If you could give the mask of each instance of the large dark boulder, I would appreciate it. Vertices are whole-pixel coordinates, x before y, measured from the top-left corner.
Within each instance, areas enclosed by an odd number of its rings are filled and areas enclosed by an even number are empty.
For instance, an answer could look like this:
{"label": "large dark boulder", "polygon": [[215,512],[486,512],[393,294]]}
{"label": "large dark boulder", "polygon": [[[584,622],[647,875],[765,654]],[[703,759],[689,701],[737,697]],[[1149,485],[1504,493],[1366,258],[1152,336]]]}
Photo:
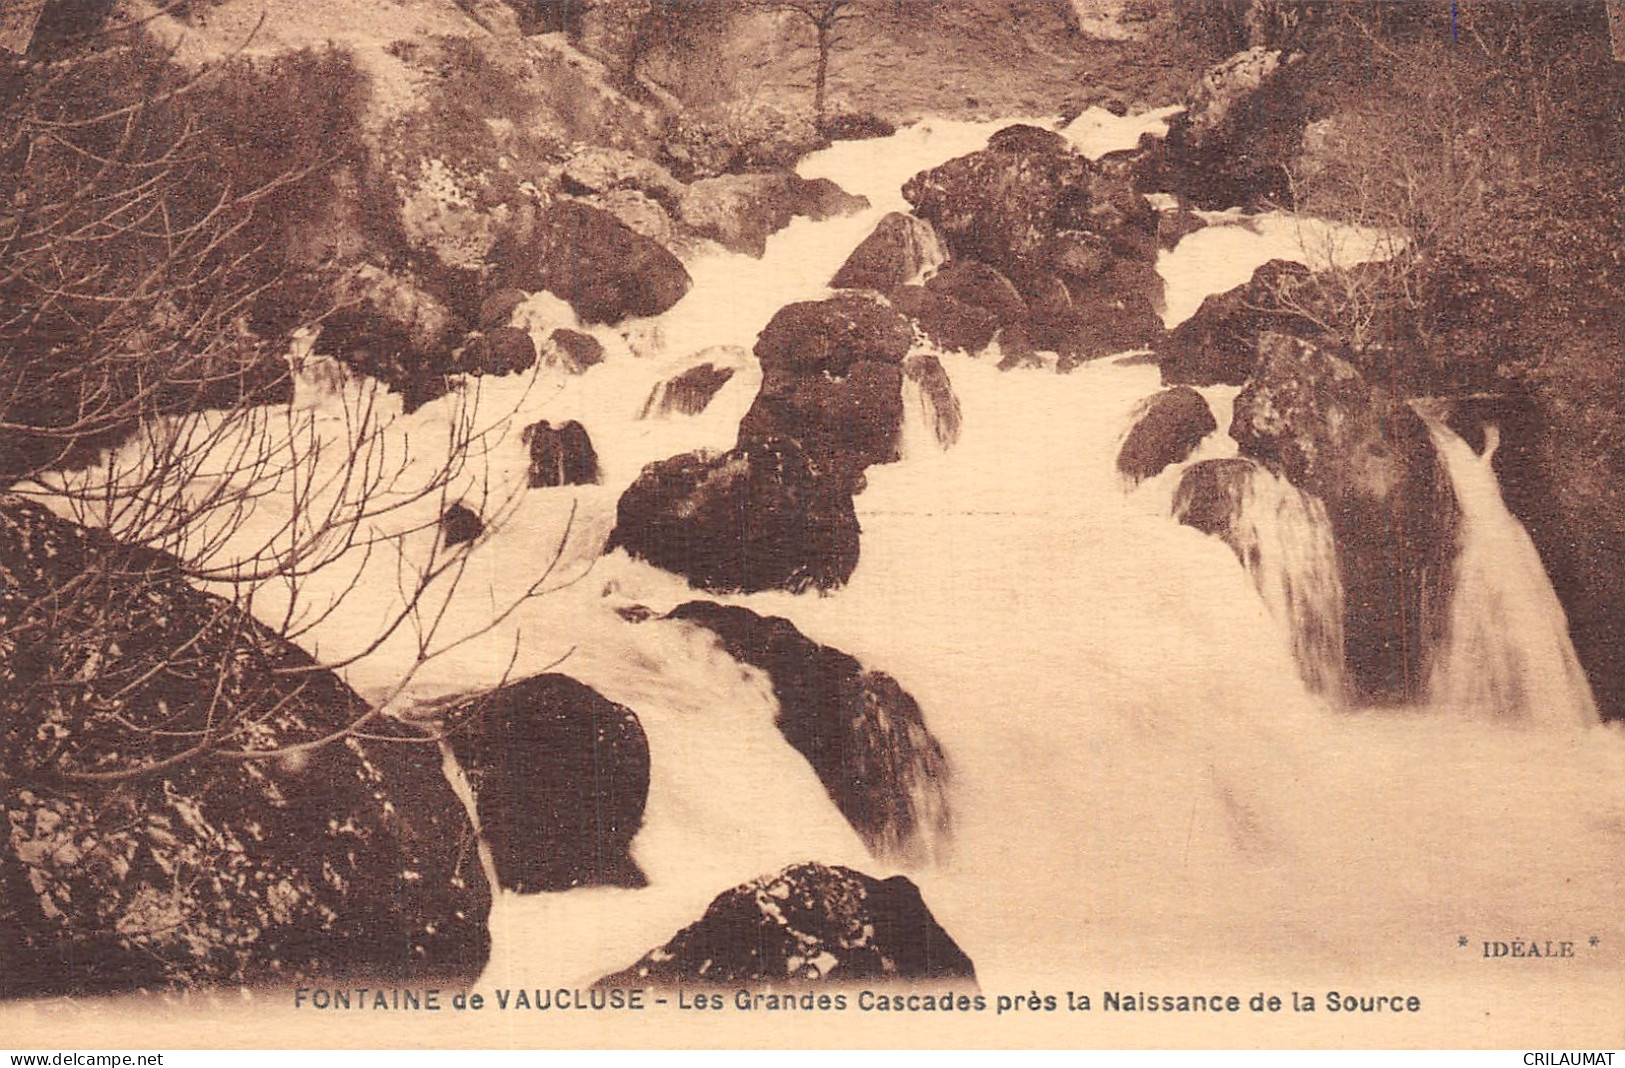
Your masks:
{"label": "large dark boulder", "polygon": [[478,513],[458,501],[450,505],[441,517],[440,524],[443,546],[447,548],[474,541],[484,532],[484,524]]}
{"label": "large dark boulder", "polygon": [[694,182],[683,192],[679,212],[680,221],[702,236],[715,240],[731,251],[762,257],[768,237],[787,226],[795,215],[818,220],[849,215],[868,207],[868,199],[848,194],[829,179],[806,179],[788,171],[780,172],[723,175]]}
{"label": "large dark boulder", "polygon": [[929,222],[901,212],[891,212],[882,218],[874,230],[849,256],[830,283],[833,288],[866,288],[887,292],[910,281],[923,271],[939,264],[945,257],[943,245]]}
{"label": "large dark boulder", "polygon": [[1308,318],[1292,310],[1284,298],[1309,278],[1310,271],[1299,263],[1274,259],[1259,267],[1248,282],[1231,290],[1207,296],[1195,314],[1165,334],[1154,347],[1165,385],[1242,384],[1257,364],[1259,338],[1266,332],[1290,334],[1311,339],[1322,333]]}
{"label": "large dark boulder", "polygon": [[902,420],[902,372],[900,364],[861,360],[850,365],[845,374],[837,378],[826,372],[764,375],[761,391],[739,426],[740,443],[783,436],[794,439],[831,471],[854,475],[871,464],[894,462],[900,458],[899,445]]}
{"label": "large dark boulder", "polygon": [[533,341],[527,331],[511,326],[499,326],[487,332],[470,335],[459,352],[453,370],[477,376],[490,375],[501,376],[529,370],[536,362],[537,352]]}
{"label": "large dark boulder", "polygon": [[697,415],[704,411],[717,394],[733,377],[736,369],[707,362],[690,367],[678,375],[653,387],[640,412],[640,419],[667,415]]}
{"label": "large dark boulder", "polygon": [[1058,134],[1036,146],[1032,137],[1024,134],[1007,136],[985,150],[960,157],[910,178],[902,192],[919,217],[931,221],[955,257],[978,260],[1008,273],[1029,262],[1057,231],[1088,229],[1092,167],[1087,159],[1070,151]]}
{"label": "large dark boulder", "polygon": [[825,301],[791,304],[780,310],[759,336],[755,350],[764,372],[757,398],[740,424],[740,443],[782,436],[793,438],[826,469],[855,473],[872,464],[896,461],[902,417],[902,361],[912,343],[914,334],[906,318],[884,303],[858,294],[842,294]]}
{"label": "large dark boulder", "polygon": [[561,364],[568,372],[578,374],[604,361],[604,350],[601,342],[592,335],[565,328],[557,328],[549,336],[550,345],[558,354]]}
{"label": "large dark boulder", "polygon": [[1205,460],[1192,465],[1184,471],[1174,497],[1173,516],[1182,524],[1227,542],[1240,558],[1244,558],[1247,546],[1238,535],[1238,527],[1244,512],[1247,487],[1260,465],[1242,456]]}
{"label": "large dark boulder", "polygon": [[963,302],[953,296],[918,285],[904,285],[891,292],[891,303],[896,310],[913,320],[928,340],[943,351],[963,351],[974,354],[986,348],[992,341],[999,328],[999,320],[995,314],[981,307]]}
{"label": "large dark boulder", "polygon": [[840,377],[856,362],[901,363],[914,339],[907,322],[886,304],[860,294],[840,294],[827,300],[792,303],[780,309],[759,335],[753,350],[766,373],[817,373]]}
{"label": "large dark boulder", "polygon": [[1074,280],[1088,281],[1105,269],[1112,258],[1154,263],[1157,253],[1158,214],[1135,187],[1132,174],[1100,168],[1072,151],[1065,139],[1052,131],[1018,126],[999,132],[984,151],[959,158],[912,178],[903,190],[918,215],[932,222],[955,258],[979,261],[995,268],[1022,287],[1024,280],[1060,274],[1070,286]]}
{"label": "large dark boulder", "polygon": [[999,327],[1027,323],[1029,312],[1027,302],[1013,282],[999,270],[985,263],[969,260],[955,260],[944,265],[924,283],[926,290],[936,295],[949,297],[963,304],[982,309],[993,315]]}
{"label": "large dark boulder", "polygon": [[714,631],[731,657],[768,673],[780,708],[775,722],[789,743],[809,761],[832,800],[876,856],[894,859],[928,859],[949,830],[950,816],[947,804],[948,762],[914,699],[886,673],[865,670],[860,662],[846,653],[811,641],[786,619],[760,616],[748,609],[695,601],[676,607],[668,618],[691,621]]}
{"label": "large dark boulder", "polygon": [[744,983],[801,984],[912,981],[975,983],[974,963],[935,920],[914,883],[900,875],[881,881],[854,870],[808,862],[735,888],[715,898],[702,918],[628,968],[598,981],[599,987],[733,986]]}
{"label": "large dark boulder", "polygon": [[1427,657],[1444,619],[1457,516],[1452,493],[1421,420],[1399,398],[1372,386],[1351,363],[1301,339],[1271,332],[1260,339],[1258,368],[1236,399],[1231,430],[1243,453],[1323,502],[1337,540],[1346,602],[1346,646],[1351,679],[1359,694],[1374,702],[1405,701],[1420,695],[1426,682]]}
{"label": "large dark boulder", "polygon": [[1155,476],[1170,465],[1184,461],[1202,440],[1217,428],[1216,420],[1205,399],[1195,390],[1188,387],[1178,387],[1159,392],[1146,400],[1138,409],[1136,421],[1123,441],[1117,460],[1118,471],[1134,483]]}
{"label": "large dark boulder", "polygon": [[926,287],[994,313],[1005,332],[1001,344],[1008,358],[1030,363],[1038,350],[1055,351],[1063,371],[1088,359],[1149,345],[1163,330],[1158,314],[1163,284],[1156,271],[1158,214],[1136,189],[1131,175],[1094,166],[1052,131],[1018,126],[999,132],[985,149],[913,177],[903,191],[920,216],[932,222],[955,257]]}
{"label": "large dark boulder", "polygon": [[481,330],[490,330],[510,325],[513,313],[530,298],[524,290],[510,287],[493,291],[482,299],[477,314],[477,328]]}
{"label": "large dark boulder", "polygon": [[504,285],[530,291],[546,289],[568,302],[583,321],[590,323],[615,323],[629,317],[657,315],[667,310],[686,294],[692,282],[679,260],[665,247],[629,228],[608,212],[574,201],[558,200],[539,217],[527,236],[522,230],[500,242],[491,256]]}
{"label": "large dark boulder", "polygon": [[1052,154],[1069,152],[1072,148],[1066,138],[1057,131],[1027,124],[1016,124],[1003,128],[990,136],[987,146],[989,151],[1022,153],[1029,152]]}
{"label": "large dark boulder", "polygon": [[118,544],[16,497],[0,497],[0,828],[0,997],[273,982],[472,980],[487,962],[490,892],[479,866],[468,815],[441,773],[431,738],[372,710],[330,671],[223,599],[191,588],[173,557]]}
{"label": "large dark boulder", "polygon": [[646,881],[627,851],[642,822],[649,787],[650,761],[648,743],[636,714],[566,675],[546,674],[511,683],[448,710],[443,730],[476,798],[481,832],[489,846],[501,887],[521,893],[565,890],[583,886],[643,886]]}
{"label": "large dark boulder", "polygon": [[546,420],[527,426],[522,433],[522,441],[528,444],[530,459],[528,483],[531,488],[598,484],[601,476],[597,455],[587,431],[578,421],[570,420],[555,428]]}
{"label": "large dark boulder", "polygon": [[[1154,264],[1159,254],[1160,214],[1137,188],[1132,173],[1116,169],[1108,169],[1098,166],[1090,183],[1090,207],[1081,231],[1102,240],[1116,257]],[[1057,229],[1057,237],[1077,232]]]}
{"label": "large dark boulder", "polygon": [[845,584],[858,563],[859,529],[847,480],[823,468],[792,438],[747,441],[722,455],[704,449],[648,465],[619,500],[616,525],[606,549],[624,547],[629,554],[687,578],[692,584],[716,592],[829,589]]}
{"label": "large dark boulder", "polygon": [[1045,315],[1033,315],[1034,340],[1042,347],[1057,351],[1060,371],[1067,371],[1086,361],[1131,350],[1151,348],[1166,333],[1154,298],[1160,298],[1162,282],[1149,262],[1117,257],[1106,271],[1088,283],[1071,283],[1067,287],[1072,296],[1071,305]]}

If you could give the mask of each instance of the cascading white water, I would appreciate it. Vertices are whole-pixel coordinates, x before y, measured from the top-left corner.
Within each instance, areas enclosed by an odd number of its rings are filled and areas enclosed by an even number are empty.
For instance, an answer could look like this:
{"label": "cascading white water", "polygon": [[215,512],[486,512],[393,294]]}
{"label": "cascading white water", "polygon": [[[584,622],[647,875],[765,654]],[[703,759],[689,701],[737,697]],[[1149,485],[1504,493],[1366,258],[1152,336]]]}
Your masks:
{"label": "cascading white water", "polygon": [[1529,534],[1504,503],[1492,463],[1501,436],[1498,425],[1484,427],[1485,448],[1477,453],[1439,417],[1424,413],[1424,421],[1453,488],[1461,511],[1453,594],[1446,634],[1437,653],[1429,690],[1430,703],[1462,716],[1560,728],[1595,724],[1599,717],[1589,682],[1575,652],[1564,613]]}
{"label": "cascading white water", "polygon": [[[856,504],[863,531],[861,560],[850,585],[828,597],[771,593],[723,599],[792,620],[808,636],[895,677],[917,700],[952,764],[953,848],[945,859],[909,869],[933,912],[974,959],[985,989],[1010,991],[1085,981],[1150,982],[1169,975],[1358,978],[1448,960],[1456,933],[1566,931],[1625,941],[1616,881],[1625,864],[1625,743],[1616,732],[1517,734],[1431,716],[1336,716],[1301,682],[1289,643],[1229,546],[1170,519],[1171,471],[1124,496],[1112,458],[1128,414],[1159,385],[1156,368],[1097,361],[1065,376],[940,354],[962,412],[954,447],[909,449],[902,463],[872,467]],[[823,295],[825,282],[917,171],[976,148],[1001,124],[934,123],[876,141],[837,144],[801,166],[872,200],[867,214],[820,224],[801,219],[771,239],[762,262],[720,252],[693,264],[694,291],[667,315],[620,334],[596,328],[609,356],[579,376],[546,366],[527,376],[481,381],[392,422],[390,443],[431,468],[454,414],[475,399],[493,434],[456,491],[493,503],[456,583],[437,585],[419,614],[440,618],[435,657],[405,630],[344,670],[363,695],[404,711],[554,666],[637,711],[650,741],[653,784],[633,854],[649,886],[497,898],[488,985],[581,984],[624,966],[698,917],[718,892],[796,861],[842,862],[884,878],[896,869],[870,855],[808,766],[775,729],[776,702],[765,676],[728,658],[700,628],[619,611],[637,604],[661,613],[697,595],[680,579],[617,553],[598,558],[619,496],[643,464],[698,447],[730,447],[761,378],[748,359],[700,415],[638,419],[649,393],[719,344],[750,345],[777,306]],[[1276,217],[1210,225],[1162,257],[1171,324],[1272,257],[1302,257],[1306,224]],[[337,606],[305,639],[329,660],[365,649],[400,592],[398,561],[354,562],[310,579],[305,597]],[[580,419],[601,457],[604,485],[525,490],[524,423]],[[420,561],[436,547],[437,499],[372,522],[424,528],[399,542],[402,557]],[[1096,115],[1090,128],[1104,145],[1131,147],[1149,120]],[[528,305],[536,334],[574,321],[542,295]],[[561,544],[565,550],[542,595],[527,596]],[[1192,459],[1223,455],[1221,430]],[[255,522],[275,523],[274,499]],[[276,616],[270,593],[254,609]]]}
{"label": "cascading white water", "polygon": [[[1323,503],[1260,466],[1247,461],[1230,460],[1221,467],[1191,468],[1173,504],[1175,517],[1199,528],[1209,527],[1229,544],[1249,574],[1271,617],[1290,646],[1301,676],[1311,691],[1341,705],[1347,694],[1344,641],[1344,596],[1335,539]],[[1201,514],[1217,509],[1224,515]],[[1204,473],[1209,478],[1189,478]]]}
{"label": "cascading white water", "polygon": [[924,450],[944,450],[950,448],[958,441],[962,423],[961,407],[950,380],[937,357],[929,353],[915,353],[905,360],[902,392],[904,415],[901,431],[900,451],[904,457],[917,456]]}

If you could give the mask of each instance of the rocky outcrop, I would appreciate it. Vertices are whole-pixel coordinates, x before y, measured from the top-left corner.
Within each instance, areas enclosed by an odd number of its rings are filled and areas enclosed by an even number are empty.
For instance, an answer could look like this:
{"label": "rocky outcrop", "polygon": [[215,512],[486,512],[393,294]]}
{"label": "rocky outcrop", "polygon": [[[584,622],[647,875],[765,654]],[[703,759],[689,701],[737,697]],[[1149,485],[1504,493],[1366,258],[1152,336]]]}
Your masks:
{"label": "rocky outcrop", "polygon": [[847,582],[858,562],[859,530],[848,481],[822,468],[794,439],[776,438],[746,442],[721,455],[704,449],[648,465],[619,500],[616,526],[606,550],[622,547],[633,556],[687,578],[692,584],[716,592],[752,592],[769,589],[831,589]]}
{"label": "rocky outcrop", "polygon": [[487,332],[470,335],[458,353],[453,370],[477,376],[490,375],[501,376],[525,371],[534,366],[537,356],[536,346],[526,331],[510,326],[499,326]]}
{"label": "rocky outcrop", "polygon": [[915,700],[886,673],[865,670],[855,657],[809,640],[787,619],[760,616],[748,609],[698,601],[674,608],[669,618],[694,622],[714,632],[731,657],[768,673],[780,708],[775,722],[790,744],[809,761],[832,800],[876,856],[901,860],[929,860],[951,830],[947,800],[948,762]]}
{"label": "rocky outcrop", "polygon": [[974,963],[936,921],[913,882],[899,875],[882,881],[850,869],[813,863],[799,864],[735,888],[717,897],[700,920],[625,970],[601,979],[597,985],[607,987],[734,985],[744,983],[802,984],[898,981],[975,983]]}
{"label": "rocky outcrop", "polygon": [[[1002,347],[1021,361],[1038,349],[1056,352],[1063,370],[1094,357],[1146,346],[1163,331],[1157,310],[1163,285],[1156,271],[1158,216],[1127,175],[1097,167],[1075,152],[1061,135],[1034,127],[1012,127],[993,136],[988,148],[913,177],[903,191],[920,215],[933,223],[955,258],[935,278],[940,293],[993,312],[1006,334]],[[989,272],[999,275],[1010,292],[1002,294]]]}
{"label": "rocky outcrop", "polygon": [[570,420],[555,428],[546,420],[527,426],[522,433],[522,441],[529,446],[530,463],[527,483],[533,488],[596,484],[601,479],[598,458],[587,431],[578,421]]}
{"label": "rocky outcrop", "polygon": [[447,304],[409,277],[367,267],[355,272],[339,295],[343,303],[322,321],[312,352],[333,357],[357,371],[386,383],[392,391],[402,394],[409,409],[446,392],[444,376],[454,370],[454,352],[465,329]]}
{"label": "rocky outcrop", "polygon": [[1373,387],[1352,364],[1296,337],[1266,333],[1259,343],[1259,365],[1235,402],[1231,433],[1243,453],[1323,502],[1338,543],[1346,601],[1346,653],[1352,682],[1360,693],[1372,701],[1405,701],[1418,695],[1426,682],[1426,658],[1442,620],[1457,520],[1454,499],[1420,419],[1398,399]]}
{"label": "rocky outcrop", "polygon": [[967,304],[952,296],[917,285],[905,285],[894,290],[891,295],[891,306],[914,321],[927,340],[943,351],[962,351],[974,354],[983,350],[991,343],[999,328],[998,319],[993,313],[979,306]]}
{"label": "rocky outcrop", "polygon": [[786,172],[809,152],[829,145],[804,108],[791,110],[775,105],[757,103],[721,116],[703,116],[700,109],[684,109],[678,114],[662,148],[674,172],[686,180],[723,175],[762,172]]}
{"label": "rocky outcrop", "polygon": [[487,331],[509,325],[515,310],[530,297],[524,290],[510,287],[495,290],[487,295],[481,300],[477,316],[478,330]]}
{"label": "rocky outcrop", "polygon": [[849,256],[829,284],[834,288],[866,288],[888,293],[943,262],[947,253],[929,222],[901,212],[891,212],[884,216],[869,235]]}
{"label": "rocky outcrop", "polygon": [[1087,159],[1070,151],[1061,136],[1053,135],[1056,143],[1034,151],[1023,138],[1011,138],[1003,149],[993,147],[953,160],[910,178],[902,191],[917,215],[931,222],[955,257],[980,261],[1008,274],[1025,266],[1057,231],[1087,229],[1092,169]]}
{"label": "rocky outcrop", "polygon": [[1243,511],[1246,486],[1259,465],[1242,456],[1207,460],[1191,465],[1182,475],[1174,498],[1173,515],[1182,524],[1226,541],[1241,556],[1245,548],[1234,533]]}
{"label": "rocky outcrop", "polygon": [[996,268],[974,260],[956,260],[945,264],[925,282],[925,289],[932,294],[948,297],[962,304],[981,309],[992,315],[997,325],[1001,327],[1028,323],[1028,304],[1014,283]]}
{"label": "rocky outcrop", "polygon": [[443,731],[475,795],[481,833],[489,846],[500,886],[521,893],[565,890],[585,886],[643,886],[646,881],[628,853],[631,842],[641,825],[650,781],[649,747],[636,713],[569,677],[550,673],[512,683],[449,709]]}
{"label": "rocky outcrop", "polygon": [[793,373],[818,372],[839,376],[848,372],[853,364],[865,362],[900,363],[912,342],[912,333],[905,321],[885,304],[860,294],[841,294],[826,300],[794,303],[781,308],[759,335],[753,351],[763,365],[764,374],[780,371]]}
{"label": "rocky outcrop", "polygon": [[583,202],[606,211],[634,232],[670,249],[680,241],[679,231],[667,209],[658,201],[634,189],[617,189],[607,193],[584,198]]}
{"label": "rocky outcrop", "polygon": [[1141,175],[1145,187],[1178,192],[1203,209],[1220,210],[1234,206],[1255,206],[1267,200],[1283,200],[1289,195],[1288,168],[1301,145],[1302,131],[1309,118],[1306,96],[1300,77],[1301,59],[1257,46],[1237,54],[1210,69],[1190,95],[1185,112],[1171,121],[1158,173]]}
{"label": "rocky outcrop", "polygon": [[634,191],[645,195],[669,211],[675,211],[684,193],[684,186],[656,162],[624,150],[610,147],[581,145],[565,164],[559,178],[561,188],[565,193],[579,197],[608,194],[618,191]]}
{"label": "rocky outcrop", "polygon": [[721,388],[732,379],[735,372],[733,367],[720,367],[708,362],[693,366],[673,378],[658,384],[652,389],[640,413],[639,419],[667,415],[697,415],[704,411]]}
{"label": "rocky outcrop", "polygon": [[1124,439],[1117,460],[1118,471],[1132,482],[1139,482],[1156,475],[1170,465],[1184,461],[1207,435],[1217,429],[1217,423],[1205,399],[1195,390],[1188,387],[1178,387],[1159,392],[1146,400],[1138,409],[1136,421]]}
{"label": "rocky outcrop", "polygon": [[568,302],[585,323],[615,323],[629,317],[658,315],[668,309],[686,294],[692,281],[674,254],[653,240],[635,232],[608,212],[575,201],[561,200],[548,207],[527,234],[523,228],[503,240],[491,254],[497,276],[504,285],[530,291],[545,289]]}
{"label": "rocky outcrop", "polygon": [[870,464],[896,461],[902,416],[901,363],[914,338],[907,320],[884,303],[858,294],[843,294],[824,301],[795,303],[780,309],[759,336],[754,350],[764,373],[758,396],[740,426],[740,443],[778,436],[794,438],[825,471],[857,473]]}
{"label": "rocky outcrop", "polygon": [[477,513],[459,501],[449,506],[441,518],[440,525],[443,547],[448,548],[475,540],[484,530],[483,522]]}
{"label": "rocky outcrop", "polygon": [[731,251],[762,257],[768,237],[785,227],[796,215],[818,220],[852,214],[869,206],[866,198],[849,195],[829,179],[805,179],[791,172],[732,174],[698,180],[684,191],[679,207],[679,220],[698,234],[715,240]]}
{"label": "rocky outcrop", "polygon": [[1107,271],[1085,286],[1072,286],[1073,302],[1046,317],[1033,315],[1034,340],[1040,347],[1056,351],[1059,371],[1068,371],[1089,360],[1132,350],[1152,348],[1165,332],[1157,307],[1163,285],[1151,262],[1118,258]]}
{"label": "rocky outcrop", "polygon": [[571,373],[578,374],[604,361],[604,346],[592,335],[565,328],[552,330],[547,341],[558,355],[562,366]]}
{"label": "rocky outcrop", "polygon": [[1307,267],[1290,261],[1272,260],[1259,267],[1248,282],[1236,288],[1206,297],[1196,313],[1163,336],[1154,347],[1165,384],[1204,386],[1218,384],[1239,385],[1247,379],[1258,361],[1258,340],[1266,331],[1311,338],[1321,333],[1307,318],[1284,307],[1282,296],[1310,276]]}
{"label": "rocky outcrop", "polygon": [[407,982],[434,977],[471,980],[486,964],[490,895],[476,858],[468,815],[441,774],[429,739],[368,707],[331,672],[227,602],[189,587],[173,557],[121,545],[15,497],[0,498],[0,920],[6,963],[0,970],[0,997],[350,978]]}

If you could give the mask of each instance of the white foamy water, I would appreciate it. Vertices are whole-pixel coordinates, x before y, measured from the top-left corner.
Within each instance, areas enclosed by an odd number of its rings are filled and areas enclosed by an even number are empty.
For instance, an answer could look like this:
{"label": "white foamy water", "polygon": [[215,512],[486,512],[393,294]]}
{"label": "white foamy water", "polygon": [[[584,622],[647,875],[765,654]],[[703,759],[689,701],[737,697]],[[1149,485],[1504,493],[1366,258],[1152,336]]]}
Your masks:
{"label": "white foamy water", "polygon": [[1499,426],[1487,426],[1485,450],[1478,454],[1441,420],[1425,417],[1430,435],[1452,483],[1460,510],[1459,551],[1454,570],[1455,591],[1444,641],[1430,683],[1430,701],[1465,716],[1548,726],[1584,726],[1596,723],[1598,713],[1588,681],[1571,642],[1565,613],[1546,575],[1538,551],[1524,527],[1506,507],[1491,463],[1500,439]]}
{"label": "white foamy water", "polygon": [[[1335,710],[1301,684],[1289,640],[1229,547],[1168,517],[1176,469],[1125,494],[1113,461],[1129,413],[1159,385],[1156,368],[1097,361],[1071,374],[998,370],[967,355],[942,356],[964,412],[960,440],[950,449],[910,447],[903,463],[872,468],[856,505],[863,530],[861,562],[849,586],[829,596],[772,593],[726,599],[793,620],[806,633],[892,675],[915,696],[953,764],[954,841],[944,860],[909,871],[939,919],[975,960],[984,988],[1022,991],[1083,973],[1149,981],[1168,974],[1370,974],[1459,968],[1455,937],[1625,937],[1616,888],[1625,862],[1625,746],[1618,731],[1575,726],[1535,733],[1418,709],[1353,714]],[[692,264],[694,291],[666,316],[616,332],[599,328],[610,358],[578,377],[545,367],[521,378],[483,381],[394,422],[383,437],[410,470],[434,468],[449,446],[451,417],[476,399],[486,449],[448,492],[367,521],[382,532],[422,527],[361,567],[340,565],[305,580],[302,598],[334,609],[304,639],[325,659],[365,654],[344,673],[364,695],[404,711],[555,665],[637,712],[651,741],[652,781],[645,823],[632,848],[649,887],[498,898],[489,984],[582,983],[624,966],[698,917],[717,892],[796,860],[845,863],[886,876],[773,725],[775,702],[765,677],[726,658],[702,630],[670,621],[631,622],[615,610],[639,604],[661,612],[698,595],[677,578],[617,554],[599,558],[619,494],[644,464],[701,446],[729,448],[761,377],[749,358],[701,416],[637,419],[650,390],[722,343],[747,346],[779,305],[824,294],[824,284],[918,170],[979,147],[999,125],[934,122],[881,141],[838,144],[801,167],[869,197],[871,209],[849,219],[795,223],[770,240],[763,260],[720,253]],[[1371,239],[1305,220],[1219,217],[1161,259],[1171,325],[1275,256],[1310,260],[1360,236],[1351,256],[1373,255]],[[412,598],[401,577],[432,554],[438,507],[457,497],[482,499],[493,526],[388,640],[370,652],[380,621]],[[603,486],[526,490],[521,426],[537,418],[583,421],[604,465]],[[1090,144],[1132,145],[1148,120],[1091,117]],[[527,310],[539,337],[571,317],[541,296]],[[1233,453],[1222,426],[1195,458]],[[254,608],[273,621],[281,609],[273,589]],[[1233,391],[1207,391],[1224,422]],[[255,522],[276,523],[274,495]]]}

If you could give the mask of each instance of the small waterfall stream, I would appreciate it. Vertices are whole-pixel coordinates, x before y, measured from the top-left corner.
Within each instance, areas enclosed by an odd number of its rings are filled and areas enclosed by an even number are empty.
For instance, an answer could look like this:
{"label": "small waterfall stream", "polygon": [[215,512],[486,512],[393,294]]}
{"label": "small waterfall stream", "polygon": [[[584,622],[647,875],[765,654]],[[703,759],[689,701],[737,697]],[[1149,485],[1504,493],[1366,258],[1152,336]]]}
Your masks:
{"label": "small waterfall stream", "polygon": [[1461,515],[1453,595],[1446,634],[1437,655],[1430,683],[1430,703],[1460,716],[1563,729],[1597,723],[1599,714],[1590,686],[1570,639],[1567,620],[1530,535],[1504,503],[1492,463],[1501,436],[1498,425],[1484,427],[1485,447],[1479,454],[1438,417],[1424,413],[1426,425],[1454,489]]}
{"label": "small waterfall stream", "polygon": [[1179,521],[1221,537],[1232,548],[1250,576],[1271,617],[1279,627],[1310,690],[1341,706],[1347,696],[1344,638],[1344,595],[1335,539],[1323,504],[1282,478],[1247,460],[1235,459],[1197,464],[1181,483],[1172,510]]}

